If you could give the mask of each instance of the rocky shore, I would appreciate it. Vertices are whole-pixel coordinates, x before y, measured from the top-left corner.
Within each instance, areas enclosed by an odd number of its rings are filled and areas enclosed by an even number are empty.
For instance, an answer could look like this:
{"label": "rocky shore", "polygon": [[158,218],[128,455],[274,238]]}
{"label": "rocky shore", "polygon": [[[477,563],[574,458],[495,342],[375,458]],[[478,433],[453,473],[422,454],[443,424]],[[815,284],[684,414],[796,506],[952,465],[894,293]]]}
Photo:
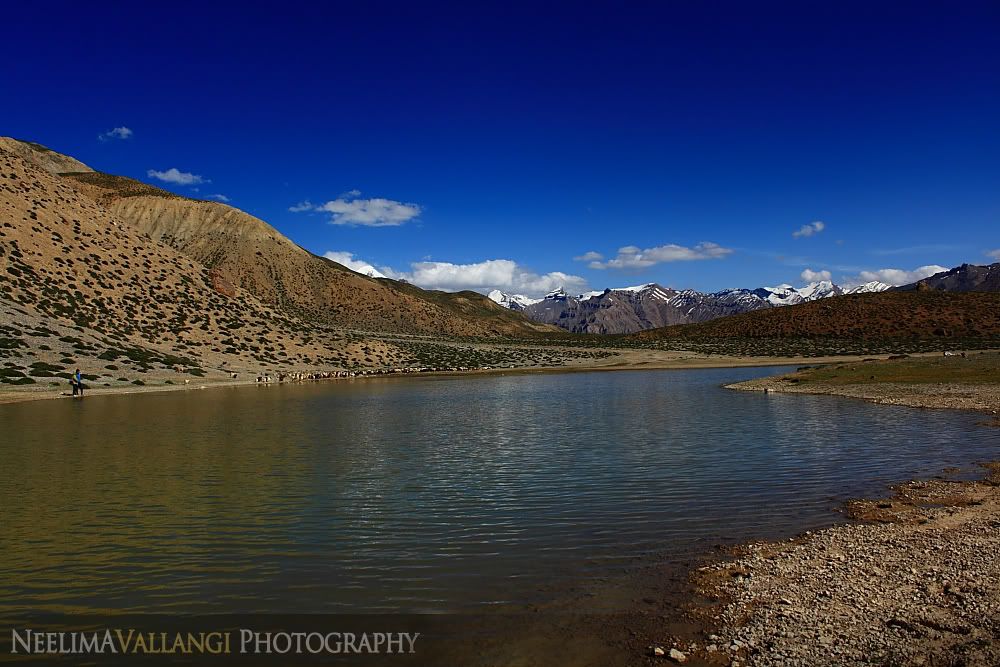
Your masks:
{"label": "rocky shore", "polygon": [[846,509],[852,517],[865,521],[823,530],[781,543],[755,543],[743,546],[735,559],[698,569],[693,578],[697,591],[718,604],[695,612],[704,628],[712,628],[703,641],[676,647],[691,664],[772,666],[881,665],[1000,666],[1000,464],[989,464],[989,475],[981,481],[944,481],[912,482],[895,488],[892,499],[853,502]]}
{"label": "rocky shore", "polygon": [[[855,521],[781,542],[759,542],[742,545],[722,560],[694,570],[690,582],[698,601],[688,606],[688,615],[702,632],[649,646],[648,661],[699,665],[832,667],[842,665],[993,667],[1000,665],[1000,463],[988,463],[985,477],[976,481],[954,481],[943,477],[898,485],[888,499],[850,501],[843,512]],[[996,352],[981,355],[855,361],[824,367],[805,367],[791,374],[748,381],[727,386],[734,390],[835,395],[904,406],[973,410],[991,415],[981,427],[1000,427],[1000,385]]]}

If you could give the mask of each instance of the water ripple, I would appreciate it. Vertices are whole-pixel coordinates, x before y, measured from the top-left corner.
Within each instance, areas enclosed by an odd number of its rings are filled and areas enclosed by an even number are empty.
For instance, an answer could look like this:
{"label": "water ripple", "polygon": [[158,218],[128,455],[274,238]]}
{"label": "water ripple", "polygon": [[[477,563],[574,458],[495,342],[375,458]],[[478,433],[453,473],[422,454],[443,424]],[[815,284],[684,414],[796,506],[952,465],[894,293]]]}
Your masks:
{"label": "water ripple", "polygon": [[758,395],[724,391],[720,384],[781,370],[740,369],[401,380],[193,392],[0,406],[0,457],[8,474],[0,476],[0,614],[21,610],[187,612],[437,611],[526,601],[558,583],[604,577],[645,557],[684,558],[715,542],[779,534],[829,522],[832,508],[849,497],[879,493],[886,484],[999,455],[994,436],[967,415],[874,405],[828,397]]}

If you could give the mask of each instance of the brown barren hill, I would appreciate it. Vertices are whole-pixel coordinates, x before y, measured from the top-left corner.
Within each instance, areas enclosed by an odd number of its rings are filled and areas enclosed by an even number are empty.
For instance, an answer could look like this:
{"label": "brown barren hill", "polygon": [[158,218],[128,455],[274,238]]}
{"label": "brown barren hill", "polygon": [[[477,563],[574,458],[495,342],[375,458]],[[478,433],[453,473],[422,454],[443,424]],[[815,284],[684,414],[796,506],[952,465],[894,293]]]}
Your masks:
{"label": "brown barren hill", "polygon": [[[184,367],[199,375],[201,368],[323,365],[341,367],[350,364],[349,343],[344,337],[298,319],[225,280],[197,261],[168,246],[144,236],[63,179],[0,146],[0,363],[0,382],[26,384],[34,372],[37,377],[68,372],[74,364],[92,369],[103,367],[111,380],[130,373]],[[386,364],[402,357],[398,351],[379,348]]]}
{"label": "brown barren hill", "polygon": [[935,291],[890,291],[879,293],[838,296],[797,305],[739,314],[703,323],[666,327],[633,334],[632,338],[647,341],[667,339],[719,339],[732,338],[755,339],[809,338],[874,339],[928,338],[981,339],[1000,337],[1000,293],[976,292],[954,293]]}
{"label": "brown barren hill", "polygon": [[918,291],[939,290],[955,292],[976,291],[1000,291],[1000,262],[987,265],[980,265],[964,264],[913,283],[895,289],[902,291]]}
{"label": "brown barren hill", "polygon": [[71,157],[56,152],[40,144],[18,140],[7,137],[0,137],[0,149],[4,150],[25,160],[33,165],[53,174],[68,172],[93,172],[91,168],[85,164]]}
{"label": "brown barren hill", "polygon": [[90,171],[60,174],[63,179],[140,234],[167,245],[213,270],[217,277],[294,316],[325,325],[361,331],[431,335],[492,337],[531,335],[558,330],[548,325],[535,323],[520,314],[501,307],[476,292],[449,293],[423,290],[403,282],[366,277],[330,260],[308,252],[262,220],[226,204],[185,198],[130,178]]}

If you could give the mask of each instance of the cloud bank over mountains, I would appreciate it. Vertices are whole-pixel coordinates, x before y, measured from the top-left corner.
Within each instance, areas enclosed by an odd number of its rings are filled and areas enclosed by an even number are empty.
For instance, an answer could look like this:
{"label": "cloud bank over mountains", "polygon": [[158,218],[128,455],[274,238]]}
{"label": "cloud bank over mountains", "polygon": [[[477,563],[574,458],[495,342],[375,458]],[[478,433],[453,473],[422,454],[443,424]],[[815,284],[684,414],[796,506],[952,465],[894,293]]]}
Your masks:
{"label": "cloud bank over mountains", "polygon": [[938,273],[949,270],[948,267],[937,265],[925,265],[912,270],[906,270],[895,268],[888,268],[871,271],[862,271],[857,276],[846,278],[844,284],[850,286],[875,281],[882,282],[894,286],[906,285],[926,278]]}
{"label": "cloud bank over mountains", "polygon": [[805,282],[829,281],[832,279],[832,275],[830,271],[826,270],[816,271],[807,268],[801,272],[800,276]]}
{"label": "cloud bank over mountains", "polygon": [[558,271],[539,273],[508,259],[493,259],[471,263],[460,263],[429,261],[411,262],[409,271],[399,271],[387,266],[376,266],[347,251],[328,251],[323,256],[358,272],[376,278],[385,277],[397,280],[404,280],[423,288],[450,291],[474,290],[482,292],[499,289],[538,297],[561,287],[571,291],[585,291],[588,286],[586,278]]}
{"label": "cloud bank over mountains", "polygon": [[344,251],[329,251],[324,254],[325,258],[333,261],[349,268],[354,271],[373,278],[383,278],[387,276],[371,264],[355,257],[353,253]]}

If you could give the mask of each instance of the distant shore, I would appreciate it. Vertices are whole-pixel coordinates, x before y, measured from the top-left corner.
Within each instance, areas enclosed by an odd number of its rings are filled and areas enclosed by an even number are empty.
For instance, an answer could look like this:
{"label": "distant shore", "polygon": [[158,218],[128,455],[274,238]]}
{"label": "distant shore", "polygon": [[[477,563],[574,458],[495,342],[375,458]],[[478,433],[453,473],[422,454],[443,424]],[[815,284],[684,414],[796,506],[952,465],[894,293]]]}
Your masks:
{"label": "distant shore", "polygon": [[927,408],[970,410],[996,415],[1000,412],[1000,352],[977,352],[962,356],[927,355],[887,360],[840,360],[838,364],[821,369],[809,367],[787,375],[755,379],[728,385],[728,389],[771,393],[819,394],[857,398],[880,404]]}
{"label": "distant shore", "polygon": [[[365,375],[284,382],[288,384],[312,382],[441,376],[462,376],[609,371],[666,370],[786,366],[861,361],[861,356],[801,357],[742,357],[688,352],[626,349],[616,350],[614,355],[602,358],[575,361],[558,366],[509,366],[459,370],[438,369],[396,374]],[[235,380],[222,371],[212,371],[204,378],[187,378],[187,384],[177,375],[163,374],[144,380],[145,385],[126,384],[108,387],[92,386],[86,392],[85,396],[115,396],[258,385],[253,372],[241,372]],[[57,387],[38,385],[0,386],[0,404],[37,400],[72,398],[67,384]]]}

